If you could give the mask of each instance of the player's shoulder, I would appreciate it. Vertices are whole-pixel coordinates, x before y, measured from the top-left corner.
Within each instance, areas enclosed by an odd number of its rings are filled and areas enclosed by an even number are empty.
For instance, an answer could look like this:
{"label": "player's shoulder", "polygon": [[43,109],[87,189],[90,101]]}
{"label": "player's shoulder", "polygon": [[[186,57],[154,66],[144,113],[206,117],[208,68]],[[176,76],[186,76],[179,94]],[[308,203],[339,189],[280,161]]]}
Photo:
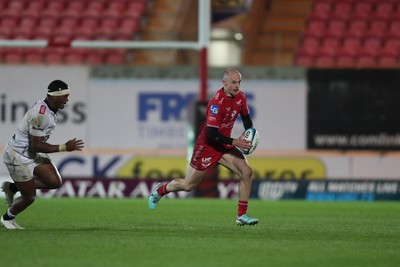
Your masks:
{"label": "player's shoulder", "polygon": [[216,91],[210,101],[217,102],[221,100],[224,96],[222,88],[221,90],[220,88],[217,92]]}
{"label": "player's shoulder", "polygon": [[240,90],[237,95],[236,97],[240,98],[244,98],[245,100],[246,96],[245,93],[241,90]]}
{"label": "player's shoulder", "polygon": [[47,112],[48,114],[49,109],[46,103],[42,100],[38,100],[32,107],[30,110],[31,115],[36,116],[45,116]]}

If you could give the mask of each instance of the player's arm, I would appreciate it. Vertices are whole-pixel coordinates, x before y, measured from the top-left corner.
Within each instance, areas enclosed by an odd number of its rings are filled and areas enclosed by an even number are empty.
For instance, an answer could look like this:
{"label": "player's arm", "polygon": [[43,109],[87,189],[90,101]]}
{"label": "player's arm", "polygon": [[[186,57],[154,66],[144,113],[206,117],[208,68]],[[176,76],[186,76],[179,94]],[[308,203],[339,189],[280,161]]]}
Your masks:
{"label": "player's arm", "polygon": [[233,141],[233,138],[228,137],[221,134],[216,127],[212,127],[208,126],[207,129],[207,135],[210,140],[220,142],[218,143],[232,145]]}
{"label": "player's arm", "polygon": [[252,128],[253,126],[253,122],[249,114],[248,114],[244,116],[241,116],[243,123],[243,125],[245,129]]}
{"label": "player's arm", "polygon": [[223,134],[219,133],[218,128],[214,127],[209,127],[208,125],[207,130],[207,135],[210,140],[216,141],[222,144],[226,144],[231,145],[238,147],[242,149],[248,149],[252,147],[251,142],[247,141],[244,140],[240,138],[236,139],[222,135]]}
{"label": "player's arm", "polygon": [[44,137],[30,135],[29,143],[31,152],[32,151],[33,152],[39,153],[37,152],[46,153],[50,153],[66,151],[82,150],[84,146],[84,142],[82,140],[78,140],[75,138],[70,140],[64,144],[57,145],[53,145],[46,142]]}

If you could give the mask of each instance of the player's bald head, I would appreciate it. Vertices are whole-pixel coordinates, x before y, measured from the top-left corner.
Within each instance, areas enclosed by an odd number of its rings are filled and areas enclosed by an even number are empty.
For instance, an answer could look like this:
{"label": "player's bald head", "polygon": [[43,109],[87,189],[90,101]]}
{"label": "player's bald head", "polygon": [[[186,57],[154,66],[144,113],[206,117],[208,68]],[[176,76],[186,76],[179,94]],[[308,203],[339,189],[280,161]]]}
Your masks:
{"label": "player's bald head", "polygon": [[236,75],[235,74],[239,76],[240,78],[241,76],[241,75],[239,71],[235,68],[229,68],[224,71],[222,79],[225,81],[230,81],[232,77],[232,75]]}

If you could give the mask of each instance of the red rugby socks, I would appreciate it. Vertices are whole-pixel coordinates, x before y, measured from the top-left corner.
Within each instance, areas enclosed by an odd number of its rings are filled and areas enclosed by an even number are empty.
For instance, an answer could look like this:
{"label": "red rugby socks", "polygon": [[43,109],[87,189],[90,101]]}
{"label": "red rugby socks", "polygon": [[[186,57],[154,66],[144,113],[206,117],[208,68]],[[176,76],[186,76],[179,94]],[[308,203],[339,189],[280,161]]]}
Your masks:
{"label": "red rugby socks", "polygon": [[248,201],[243,200],[239,200],[238,205],[238,216],[242,216],[242,215],[247,213],[248,203]]}
{"label": "red rugby socks", "polygon": [[170,192],[167,192],[166,188],[168,184],[169,183],[166,183],[159,187],[157,191],[160,196],[163,196],[167,194],[168,193]]}

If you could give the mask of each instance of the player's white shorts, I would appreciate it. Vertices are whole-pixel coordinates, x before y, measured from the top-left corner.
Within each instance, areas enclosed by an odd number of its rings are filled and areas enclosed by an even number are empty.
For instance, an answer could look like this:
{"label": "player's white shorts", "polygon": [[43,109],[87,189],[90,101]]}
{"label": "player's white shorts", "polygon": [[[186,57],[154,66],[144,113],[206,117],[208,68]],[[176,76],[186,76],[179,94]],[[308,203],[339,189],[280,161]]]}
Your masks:
{"label": "player's white shorts", "polygon": [[24,156],[18,153],[14,150],[7,144],[4,150],[3,156],[3,160],[9,172],[12,179],[16,182],[25,182],[31,180],[34,176],[33,171],[34,173],[34,168],[40,164],[47,163],[51,162],[51,161],[47,154],[43,153],[38,153],[36,158],[32,159]]}

